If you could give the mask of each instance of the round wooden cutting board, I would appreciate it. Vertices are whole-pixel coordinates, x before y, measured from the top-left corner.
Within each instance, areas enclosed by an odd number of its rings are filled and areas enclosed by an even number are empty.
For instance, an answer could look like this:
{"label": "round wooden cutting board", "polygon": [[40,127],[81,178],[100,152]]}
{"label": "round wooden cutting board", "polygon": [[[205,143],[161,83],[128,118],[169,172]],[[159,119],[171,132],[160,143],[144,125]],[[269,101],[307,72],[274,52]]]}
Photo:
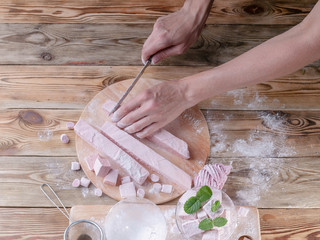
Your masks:
{"label": "round wooden cutting board", "polygon": [[[147,145],[185,171],[193,177],[205,165],[210,149],[210,140],[208,128],[206,121],[201,111],[196,106],[188,109],[172,122],[165,127],[165,129],[188,143],[191,158],[187,160],[178,157],[166,151],[146,140],[141,140]],[[110,121],[107,113],[101,108],[107,99],[118,101],[122,95],[132,82],[132,79],[116,83],[107,87],[96,95],[86,106],[80,118],[98,129],[103,125],[105,121]],[[78,136],[76,136],[76,148],[79,160],[83,170],[87,176],[96,187],[101,189],[107,195],[117,200],[121,200],[118,186],[111,186],[103,183],[103,179],[95,175],[95,173],[89,170],[84,159],[97,151],[84,141]],[[149,177],[142,186],[146,193],[145,197],[157,204],[164,203],[176,198],[183,194],[184,191],[177,189],[175,184],[167,181],[160,176],[160,183],[173,184],[173,191],[171,194],[163,193],[154,193],[152,190],[152,183]],[[161,82],[160,81],[151,79],[140,79],[137,84],[124,101],[128,101],[140,92]],[[119,168],[120,177],[127,176]],[[154,173],[145,166],[151,173]]]}

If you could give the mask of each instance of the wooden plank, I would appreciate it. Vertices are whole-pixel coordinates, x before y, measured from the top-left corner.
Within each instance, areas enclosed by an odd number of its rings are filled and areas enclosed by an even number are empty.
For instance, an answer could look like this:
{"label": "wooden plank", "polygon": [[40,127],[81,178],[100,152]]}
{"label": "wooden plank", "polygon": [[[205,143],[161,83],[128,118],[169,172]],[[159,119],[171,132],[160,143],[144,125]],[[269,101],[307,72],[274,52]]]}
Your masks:
{"label": "wooden plank", "polygon": [[[105,65],[116,66],[141,65],[141,50],[144,42],[152,30],[152,24],[38,24],[0,24],[0,64],[47,65]],[[207,25],[204,29],[200,38],[185,54],[173,57],[163,61],[161,65],[216,66],[228,61],[259,44],[289,29],[291,26],[283,25]],[[312,64],[319,67],[319,61]]]}
{"label": "wooden plank", "polygon": [[[209,163],[220,163],[229,164],[232,162],[233,169],[226,183],[224,189],[231,197],[237,205],[246,205],[257,206],[261,208],[320,208],[320,202],[319,196],[320,192],[320,166],[318,157],[306,158],[303,158],[216,158],[211,158]],[[0,193],[6,193],[0,195],[0,206],[7,207],[51,207],[52,205],[46,198],[40,190],[40,185],[45,182],[50,184],[60,197],[66,206],[97,204],[113,204],[116,202],[105,195],[101,198],[94,196],[94,185],[90,186],[89,191],[85,188],[79,188],[75,189],[70,186],[74,178],[79,178],[85,174],[81,171],[70,171],[70,165],[72,161],[77,161],[76,157],[11,157],[2,156],[0,160]],[[167,204],[175,204],[177,200],[174,200]]]}
{"label": "wooden plank", "polygon": [[[136,66],[80,66],[0,66],[0,94],[1,108],[72,108],[83,109],[88,102],[100,91],[111,84],[124,80],[132,78],[139,72],[140,67]],[[282,109],[291,110],[318,110],[320,99],[320,75],[317,68],[313,67],[308,67],[287,76],[244,89],[237,90],[222,94],[199,104],[199,107],[203,109],[254,110],[278,110]],[[157,66],[152,66],[146,70],[143,77],[161,80],[174,80],[212,68],[206,67]],[[26,91],[26,89],[32,89],[32,91]]]}
{"label": "wooden plank", "polygon": [[[65,1],[57,0],[48,2],[44,0],[32,0],[28,1],[18,0],[2,0],[0,6],[0,23],[106,23],[123,22],[146,23],[153,23],[157,18],[178,10],[182,6],[184,1],[180,0],[175,1],[165,0],[156,1],[138,0],[133,0],[122,2],[116,0],[102,1],[95,0],[87,1],[81,1],[73,0]],[[250,1],[243,0],[233,1],[216,0],[214,4],[209,17],[207,23],[212,24],[295,24],[301,21],[315,4],[316,0],[295,1],[291,0],[261,1],[250,0]]]}
{"label": "wooden plank", "polygon": [[[51,240],[62,239],[64,230],[68,225],[68,221],[57,209],[53,208],[0,208],[0,239],[3,240],[13,239],[20,240],[28,239]],[[320,209],[259,209],[262,236],[262,240],[272,240],[276,239],[281,240],[304,240],[302,239],[315,240],[318,238],[320,225]]]}
{"label": "wooden plank", "polygon": [[[268,111],[233,111],[211,110],[202,110],[208,123],[211,139],[211,152],[210,156],[215,157],[307,157],[318,156],[320,151],[319,131],[320,127],[320,111],[280,111],[276,112]],[[0,132],[2,137],[0,148],[0,155],[11,155],[22,156],[26,155],[51,156],[76,156],[76,152],[74,146],[74,132],[66,129],[66,122],[71,121],[76,122],[81,114],[82,110],[32,109],[14,109],[6,110],[0,110]],[[60,135],[65,132],[70,138],[70,144],[63,144],[60,140]],[[44,134],[47,129],[53,136],[47,141],[42,141],[40,136]]]}

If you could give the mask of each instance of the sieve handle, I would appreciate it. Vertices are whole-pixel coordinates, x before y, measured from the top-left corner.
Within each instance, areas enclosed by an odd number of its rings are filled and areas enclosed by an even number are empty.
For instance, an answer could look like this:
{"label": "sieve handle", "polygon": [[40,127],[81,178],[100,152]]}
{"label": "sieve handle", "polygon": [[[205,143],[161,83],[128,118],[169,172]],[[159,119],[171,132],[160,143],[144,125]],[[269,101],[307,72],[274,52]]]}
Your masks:
{"label": "sieve handle", "polygon": [[[65,206],[55,192],[49,184],[45,183],[41,185],[40,188],[43,193],[51,202],[71,223],[71,217]],[[49,196],[44,189],[45,186],[47,186],[54,195],[57,198],[64,210],[63,212],[62,208],[57,205]]]}

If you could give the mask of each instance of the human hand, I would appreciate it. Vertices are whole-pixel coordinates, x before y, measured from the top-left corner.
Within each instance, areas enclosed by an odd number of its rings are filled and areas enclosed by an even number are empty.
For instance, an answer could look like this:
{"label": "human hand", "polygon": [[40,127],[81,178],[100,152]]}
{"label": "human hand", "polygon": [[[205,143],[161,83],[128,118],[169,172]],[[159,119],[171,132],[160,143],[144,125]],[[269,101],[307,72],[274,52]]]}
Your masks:
{"label": "human hand", "polygon": [[212,0],[186,0],[186,2],[182,8],[178,11],[158,19],[155,24],[152,32],[144,44],[142,51],[142,61],[144,62],[152,56],[152,63],[154,64],[168,57],[184,53],[198,38],[209,14],[212,3]]}
{"label": "human hand", "polygon": [[146,137],[163,127],[176,118],[186,109],[192,106],[192,104],[187,98],[184,85],[176,81],[168,81],[170,82],[161,83],[151,88],[146,90],[138,95],[129,102],[123,105],[112,115],[112,119],[120,128],[124,128],[125,131],[132,134],[135,133],[140,138]]}

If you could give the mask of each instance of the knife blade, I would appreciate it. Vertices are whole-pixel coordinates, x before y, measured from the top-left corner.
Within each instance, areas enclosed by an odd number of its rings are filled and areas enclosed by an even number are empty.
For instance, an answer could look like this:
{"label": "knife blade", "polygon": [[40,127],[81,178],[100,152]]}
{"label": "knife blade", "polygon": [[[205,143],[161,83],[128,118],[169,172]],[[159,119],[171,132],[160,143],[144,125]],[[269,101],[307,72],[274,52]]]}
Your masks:
{"label": "knife blade", "polygon": [[140,78],[148,66],[151,64],[152,60],[152,55],[145,63],[143,67],[138,74],[134,80],[122,96],[115,106],[109,114],[109,116],[116,111],[127,96],[133,88]]}

